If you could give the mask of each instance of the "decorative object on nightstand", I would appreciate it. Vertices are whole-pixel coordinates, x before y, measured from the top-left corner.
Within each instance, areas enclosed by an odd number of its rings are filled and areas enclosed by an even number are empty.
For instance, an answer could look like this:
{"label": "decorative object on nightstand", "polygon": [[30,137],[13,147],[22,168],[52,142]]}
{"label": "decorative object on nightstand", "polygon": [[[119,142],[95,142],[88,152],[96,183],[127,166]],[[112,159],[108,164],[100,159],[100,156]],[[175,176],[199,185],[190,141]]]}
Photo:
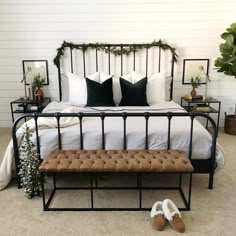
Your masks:
{"label": "decorative object on nightstand", "polygon": [[201,81],[201,77],[199,76],[195,76],[197,77],[191,77],[191,81],[192,89],[190,93],[192,97],[193,97],[197,95],[196,88],[198,88],[201,84],[200,85]]}
{"label": "decorative object on nightstand", "polygon": [[208,96],[208,83],[212,81],[210,79],[207,71],[209,70],[204,71],[206,70],[205,69],[203,65],[201,65],[200,67],[199,65],[199,69],[203,75],[203,78],[204,76],[206,81],[205,86],[205,93],[203,99],[206,100],[211,98]]}
{"label": "decorative object on nightstand", "polygon": [[184,59],[183,64],[183,75],[182,84],[191,84],[193,88],[190,94],[193,98],[197,94],[195,89],[199,87],[201,84],[205,84],[206,85],[205,90],[205,98],[207,95],[207,84],[209,81],[208,70],[209,72],[209,59]]}
{"label": "decorative object on nightstand", "polygon": [[[188,97],[184,96],[185,97],[181,97],[181,106],[187,110],[188,112],[193,111],[201,112],[209,114],[217,114],[216,124],[217,126],[217,134],[218,132],[220,116],[221,102],[222,101],[216,100],[218,99],[211,98],[205,99],[201,97],[200,99],[189,99]],[[205,126],[208,130],[208,121],[206,121],[206,126]]]}
{"label": "decorative object on nightstand", "polygon": [[41,88],[45,82],[45,78],[42,78],[40,74],[38,74],[34,76],[33,84],[35,87],[34,94],[36,102],[37,101],[42,101],[44,96],[44,94]]}
{"label": "decorative object on nightstand", "polygon": [[21,83],[24,82],[24,97],[21,98],[25,100],[31,99],[30,98],[30,93],[28,98],[27,94],[26,79],[26,78],[28,75],[29,74],[30,74],[32,70],[31,66],[27,66],[26,70],[24,70],[23,75],[23,80],[22,78]]}
{"label": "decorative object on nightstand", "polygon": [[[42,87],[42,85],[49,85],[48,67],[48,63],[47,60],[24,60],[22,61],[23,67],[23,78],[22,83],[24,80],[25,88],[25,97],[27,97],[29,99],[34,99],[34,93],[36,88],[34,84],[34,80],[37,76],[41,78],[41,79],[44,78],[44,80],[41,86],[39,87]],[[27,90],[26,86],[28,86],[28,89],[29,93],[27,96]]]}

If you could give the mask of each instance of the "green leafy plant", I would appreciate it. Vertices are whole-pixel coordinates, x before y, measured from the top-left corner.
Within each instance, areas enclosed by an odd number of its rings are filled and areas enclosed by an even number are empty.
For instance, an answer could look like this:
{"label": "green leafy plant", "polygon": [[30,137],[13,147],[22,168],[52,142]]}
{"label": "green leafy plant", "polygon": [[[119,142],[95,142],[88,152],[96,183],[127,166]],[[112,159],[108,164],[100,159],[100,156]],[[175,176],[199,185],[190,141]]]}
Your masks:
{"label": "green leafy plant", "polygon": [[45,78],[42,78],[40,74],[38,74],[34,76],[33,82],[36,88],[37,87],[39,89],[42,87],[45,82]]}
{"label": "green leafy plant", "polygon": [[22,138],[19,150],[20,161],[19,170],[19,175],[21,178],[21,185],[24,189],[25,196],[30,199],[34,196],[39,194],[41,190],[40,173],[38,169],[40,162],[36,148],[36,147],[31,140],[32,135],[32,131],[30,130],[28,126],[26,126],[24,134]]}
{"label": "green leafy plant", "polygon": [[218,72],[222,72],[226,75],[234,76],[236,79],[236,23],[234,23],[229,26],[231,27],[226,29],[226,30],[227,31],[222,34],[221,33],[221,38],[225,40],[225,42],[220,44],[219,46],[221,54],[221,57],[218,57],[215,61],[215,65]]}
{"label": "green leafy plant", "polygon": [[199,76],[195,76],[197,77],[191,77],[191,84],[193,88],[197,88],[202,85],[200,84],[201,82],[201,77]]}

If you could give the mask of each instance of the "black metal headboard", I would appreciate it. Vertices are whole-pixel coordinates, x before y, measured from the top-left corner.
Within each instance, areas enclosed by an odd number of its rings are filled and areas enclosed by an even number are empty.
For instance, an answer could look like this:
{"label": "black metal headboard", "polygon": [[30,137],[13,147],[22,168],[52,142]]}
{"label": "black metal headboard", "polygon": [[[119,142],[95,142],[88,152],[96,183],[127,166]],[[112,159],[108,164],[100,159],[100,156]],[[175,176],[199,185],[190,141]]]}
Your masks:
{"label": "black metal headboard", "polygon": [[163,42],[160,40],[147,44],[100,44],[96,43],[82,44],[75,44],[64,41],[60,48],[57,49],[57,54],[54,59],[54,63],[58,69],[59,90],[59,94],[60,102],[62,99],[62,72],[61,74],[62,57],[68,49],[69,53],[66,59],[70,61],[69,72],[74,73],[74,57],[75,51],[80,50],[82,53],[82,60],[83,76],[86,77],[86,67],[90,65],[86,65],[86,53],[88,49],[96,51],[93,57],[95,61],[96,72],[98,72],[98,63],[99,65],[98,56],[98,51],[101,52],[101,51],[107,54],[108,72],[111,75],[111,54],[120,57],[120,77],[123,73],[124,56],[133,56],[132,68],[134,72],[136,69],[136,61],[137,53],[142,50],[145,50],[145,57],[144,55],[145,63],[145,67],[146,77],[148,74],[149,52],[150,48],[158,48],[157,55],[158,59],[157,68],[157,72],[161,72],[162,55],[162,51],[171,55],[169,64],[170,72],[170,76],[172,76],[172,80],[170,88],[170,98],[172,101],[173,95],[173,84],[174,68],[174,64],[177,60],[176,49]]}

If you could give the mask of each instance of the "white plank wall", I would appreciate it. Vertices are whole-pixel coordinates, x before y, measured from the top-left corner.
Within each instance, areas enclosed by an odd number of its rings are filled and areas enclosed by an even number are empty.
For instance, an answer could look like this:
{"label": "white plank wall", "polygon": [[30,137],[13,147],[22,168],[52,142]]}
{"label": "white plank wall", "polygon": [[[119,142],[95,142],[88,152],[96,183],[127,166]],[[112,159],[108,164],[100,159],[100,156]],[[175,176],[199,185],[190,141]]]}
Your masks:
{"label": "white plank wall", "polygon": [[[44,59],[49,61],[49,70],[50,86],[45,89],[46,95],[58,100],[57,71],[52,61],[56,53],[56,48],[60,46],[63,40],[75,42],[121,42],[125,43],[140,42],[150,42],[155,39],[161,38],[178,49],[179,59],[175,68],[174,89],[174,100],[180,103],[180,96],[188,94],[191,86],[182,85],[183,59],[188,58],[210,58],[210,76],[212,80],[209,86],[209,94],[222,101],[221,127],[224,120],[224,112],[230,112],[236,103],[236,80],[225,76],[213,70],[215,58],[219,55],[218,45],[221,41],[220,35],[232,22],[236,21],[236,0],[230,0],[146,0],[49,0],[0,0],[0,127],[8,127],[12,126],[9,102],[23,95],[23,87],[20,82],[22,78],[22,59]],[[203,87],[198,92],[203,94]]]}

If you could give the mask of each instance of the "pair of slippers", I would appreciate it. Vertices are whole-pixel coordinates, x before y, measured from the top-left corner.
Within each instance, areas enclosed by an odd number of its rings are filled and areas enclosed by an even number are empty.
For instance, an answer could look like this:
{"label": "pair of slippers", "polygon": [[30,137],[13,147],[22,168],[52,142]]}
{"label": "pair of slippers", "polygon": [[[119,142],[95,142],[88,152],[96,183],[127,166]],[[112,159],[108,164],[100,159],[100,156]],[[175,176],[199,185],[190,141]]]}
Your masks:
{"label": "pair of slippers", "polygon": [[182,217],[176,205],[169,199],[165,199],[163,202],[159,201],[155,202],[153,206],[150,214],[152,222],[154,228],[160,231],[164,230],[165,225],[167,219],[169,222],[169,223],[175,231],[182,233],[185,231],[185,225],[182,219]]}

